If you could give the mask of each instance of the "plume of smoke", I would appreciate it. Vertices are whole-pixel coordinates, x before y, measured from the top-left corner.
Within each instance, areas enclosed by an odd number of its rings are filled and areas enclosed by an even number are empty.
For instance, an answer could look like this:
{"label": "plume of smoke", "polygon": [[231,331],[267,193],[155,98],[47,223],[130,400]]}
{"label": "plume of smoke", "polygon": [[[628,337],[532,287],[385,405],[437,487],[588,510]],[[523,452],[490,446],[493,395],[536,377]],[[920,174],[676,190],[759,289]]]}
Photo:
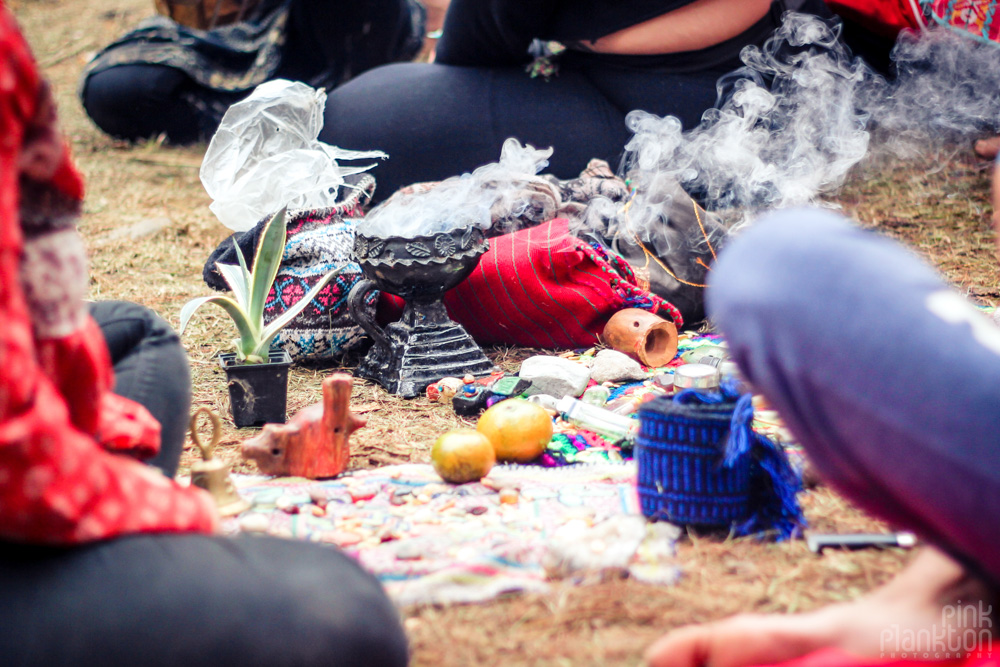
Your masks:
{"label": "plume of smoke", "polygon": [[712,210],[735,212],[741,219],[762,209],[800,204],[810,201],[816,194],[839,186],[852,166],[861,160],[869,148],[868,113],[856,103],[868,90],[886,85],[866,65],[851,56],[838,40],[837,28],[812,16],[788,13],[783,24],[761,48],[749,46],[741,54],[746,66],[719,81],[721,105],[706,112],[700,125],[685,133],[676,119],[633,110],[625,120],[633,136],[626,146],[623,173],[638,187],[631,215],[634,225],[649,232],[650,216],[644,215],[648,208],[658,212],[662,207],[646,200],[659,197],[664,183],[676,182]]}
{"label": "plume of smoke", "polygon": [[372,210],[359,225],[358,232],[366,236],[389,237],[394,236],[408,238],[431,235],[473,225],[488,230],[494,222],[491,211],[502,210],[517,218],[531,202],[521,197],[525,184],[535,179],[537,174],[547,165],[553,149],[536,149],[529,145],[522,146],[516,139],[509,138],[503,144],[499,161],[485,165],[472,172],[447,179],[429,189],[417,188],[411,192],[401,191]]}
{"label": "plume of smoke", "polygon": [[626,146],[621,172],[636,190],[628,213],[630,226],[649,242],[657,237],[678,185],[735,228],[762,210],[810,203],[841,186],[851,169],[865,158],[904,157],[941,150],[1000,126],[1000,50],[945,30],[932,30],[920,35],[904,34],[892,53],[898,74],[889,82],[849,53],[839,39],[839,24],[803,14],[789,13],[781,26],[762,47],[748,46],[740,55],[746,66],[719,81],[720,104],[705,113],[699,126],[685,132],[677,119],[633,110],[625,120],[633,136]]}
{"label": "plume of smoke", "polygon": [[873,134],[878,152],[876,158],[910,158],[923,154],[933,154],[965,147],[970,139],[1000,129],[1000,48],[975,41],[953,31],[938,28],[919,34],[906,32],[901,35],[892,53],[897,73],[896,81],[882,89],[883,94],[863,101],[870,108],[873,120]]}

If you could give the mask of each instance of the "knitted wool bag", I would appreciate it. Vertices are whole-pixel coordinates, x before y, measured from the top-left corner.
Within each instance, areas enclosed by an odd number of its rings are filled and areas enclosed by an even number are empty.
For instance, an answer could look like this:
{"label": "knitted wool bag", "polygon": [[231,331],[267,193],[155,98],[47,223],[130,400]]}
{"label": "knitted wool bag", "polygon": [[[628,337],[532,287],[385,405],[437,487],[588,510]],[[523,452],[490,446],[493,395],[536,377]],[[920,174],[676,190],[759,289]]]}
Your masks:
{"label": "knitted wool bag", "polygon": [[[374,178],[367,174],[359,177],[354,188],[345,188],[345,198],[329,208],[287,212],[287,237],[284,255],[276,277],[265,304],[264,319],[266,324],[278,317],[310,290],[329,271],[341,266],[341,272],[322,289],[314,300],[281,331],[274,341],[276,345],[286,350],[294,361],[332,359],[353,349],[365,339],[364,330],[349,316],[347,297],[353,285],[364,277],[353,255],[354,233],[375,186]],[[232,240],[239,245],[250,268],[266,217],[251,230],[233,235],[221,243],[205,264],[202,277],[210,287],[221,291],[228,288],[215,266],[216,262],[238,264]],[[367,297],[365,304],[373,316],[378,293],[374,292]]]}
{"label": "knitted wool bag", "polygon": [[635,448],[638,471],[637,489],[643,514],[652,519],[662,519],[678,524],[730,530],[737,536],[768,532],[780,540],[790,537],[806,524],[796,496],[802,484],[783,451],[771,441],[751,430],[753,410],[750,394],[739,395],[732,384],[725,384],[720,392],[683,391],[672,397],[662,397],[646,402],[639,410],[640,427]]}

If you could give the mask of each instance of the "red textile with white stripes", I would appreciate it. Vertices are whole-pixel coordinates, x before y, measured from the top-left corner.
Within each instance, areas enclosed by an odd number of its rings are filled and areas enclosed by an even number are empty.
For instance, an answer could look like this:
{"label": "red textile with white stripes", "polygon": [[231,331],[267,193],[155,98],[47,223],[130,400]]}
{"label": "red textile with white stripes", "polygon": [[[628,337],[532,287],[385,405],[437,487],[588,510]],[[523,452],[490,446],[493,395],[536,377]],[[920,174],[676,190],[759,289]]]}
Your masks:
{"label": "red textile with white stripes", "polygon": [[[532,347],[563,349],[595,345],[609,317],[622,308],[638,307],[656,312],[679,325],[683,323],[679,312],[668,302],[640,287],[629,266],[624,262],[570,234],[567,220],[558,218],[541,225],[490,239],[490,246],[471,275],[446,295],[444,301],[450,316],[464,327],[479,344],[511,344]],[[401,300],[383,294],[379,319],[398,319]]]}

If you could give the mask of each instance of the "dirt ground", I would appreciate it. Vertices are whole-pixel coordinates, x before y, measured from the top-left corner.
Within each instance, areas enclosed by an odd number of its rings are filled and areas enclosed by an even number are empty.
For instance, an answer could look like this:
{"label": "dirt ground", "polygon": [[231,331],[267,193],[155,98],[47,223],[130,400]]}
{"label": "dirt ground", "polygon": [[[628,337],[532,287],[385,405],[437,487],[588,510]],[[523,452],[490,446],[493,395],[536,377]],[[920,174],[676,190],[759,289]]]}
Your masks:
{"label": "dirt ground", "polygon": [[[414,665],[625,665],[639,663],[644,646],[664,631],[683,624],[710,620],[741,611],[790,613],[855,598],[895,573],[913,554],[899,550],[812,555],[802,542],[762,544],[746,539],[720,541],[692,536],[681,543],[679,559],[684,575],[679,585],[665,588],[618,580],[591,586],[558,588],[549,594],[511,597],[486,604],[404,610],[405,623],[411,637]],[[80,73],[92,52],[154,10],[152,0],[8,0],[55,89],[62,122],[89,187],[81,230],[92,254],[90,296],[95,299],[128,299],[150,306],[176,325],[181,304],[209,292],[201,279],[202,262],[228,232],[213,216],[197,175],[204,147],[176,148],[157,144],[129,145],[105,137],[85,118],[75,93]],[[959,291],[988,304],[998,299],[985,166],[964,149],[955,156],[860,170],[836,197],[846,211],[865,224],[908,244],[936,264]],[[368,417],[368,426],[352,436],[353,468],[426,459],[435,435],[462,422],[447,407],[432,405],[422,398],[404,402],[360,380],[354,389],[354,408]],[[184,336],[194,371],[195,407],[205,406],[227,416],[225,381],[215,357],[232,337],[225,314],[206,308]],[[802,497],[813,530],[843,532],[881,530],[887,528],[822,486]],[[319,381],[330,369],[294,368],[291,376],[289,414],[318,399]],[[234,429],[230,423],[224,428],[223,453],[239,471],[254,469],[238,460],[237,445],[253,431]],[[119,233],[137,222],[166,217],[167,228],[153,236],[134,240]],[[509,371],[534,350],[513,348],[489,350],[490,356]]]}

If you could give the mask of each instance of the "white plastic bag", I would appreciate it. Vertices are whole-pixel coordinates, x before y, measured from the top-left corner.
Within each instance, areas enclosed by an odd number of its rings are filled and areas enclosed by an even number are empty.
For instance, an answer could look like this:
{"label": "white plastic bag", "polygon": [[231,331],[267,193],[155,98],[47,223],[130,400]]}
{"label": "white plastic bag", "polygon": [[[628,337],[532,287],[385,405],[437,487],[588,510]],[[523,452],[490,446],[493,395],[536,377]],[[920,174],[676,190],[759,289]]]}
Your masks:
{"label": "white plastic bag", "polygon": [[291,209],[318,209],[334,205],[345,175],[369,170],[374,164],[351,167],[339,167],[337,159],[387,158],[382,151],[349,151],[320,142],[317,138],[322,126],[326,95],[323,89],[316,90],[303,83],[284,80],[273,80],[260,85],[249,97],[229,108],[210,143],[200,170],[201,181],[214,202],[209,207],[224,225],[235,231],[250,230],[259,220],[285,206]]}

